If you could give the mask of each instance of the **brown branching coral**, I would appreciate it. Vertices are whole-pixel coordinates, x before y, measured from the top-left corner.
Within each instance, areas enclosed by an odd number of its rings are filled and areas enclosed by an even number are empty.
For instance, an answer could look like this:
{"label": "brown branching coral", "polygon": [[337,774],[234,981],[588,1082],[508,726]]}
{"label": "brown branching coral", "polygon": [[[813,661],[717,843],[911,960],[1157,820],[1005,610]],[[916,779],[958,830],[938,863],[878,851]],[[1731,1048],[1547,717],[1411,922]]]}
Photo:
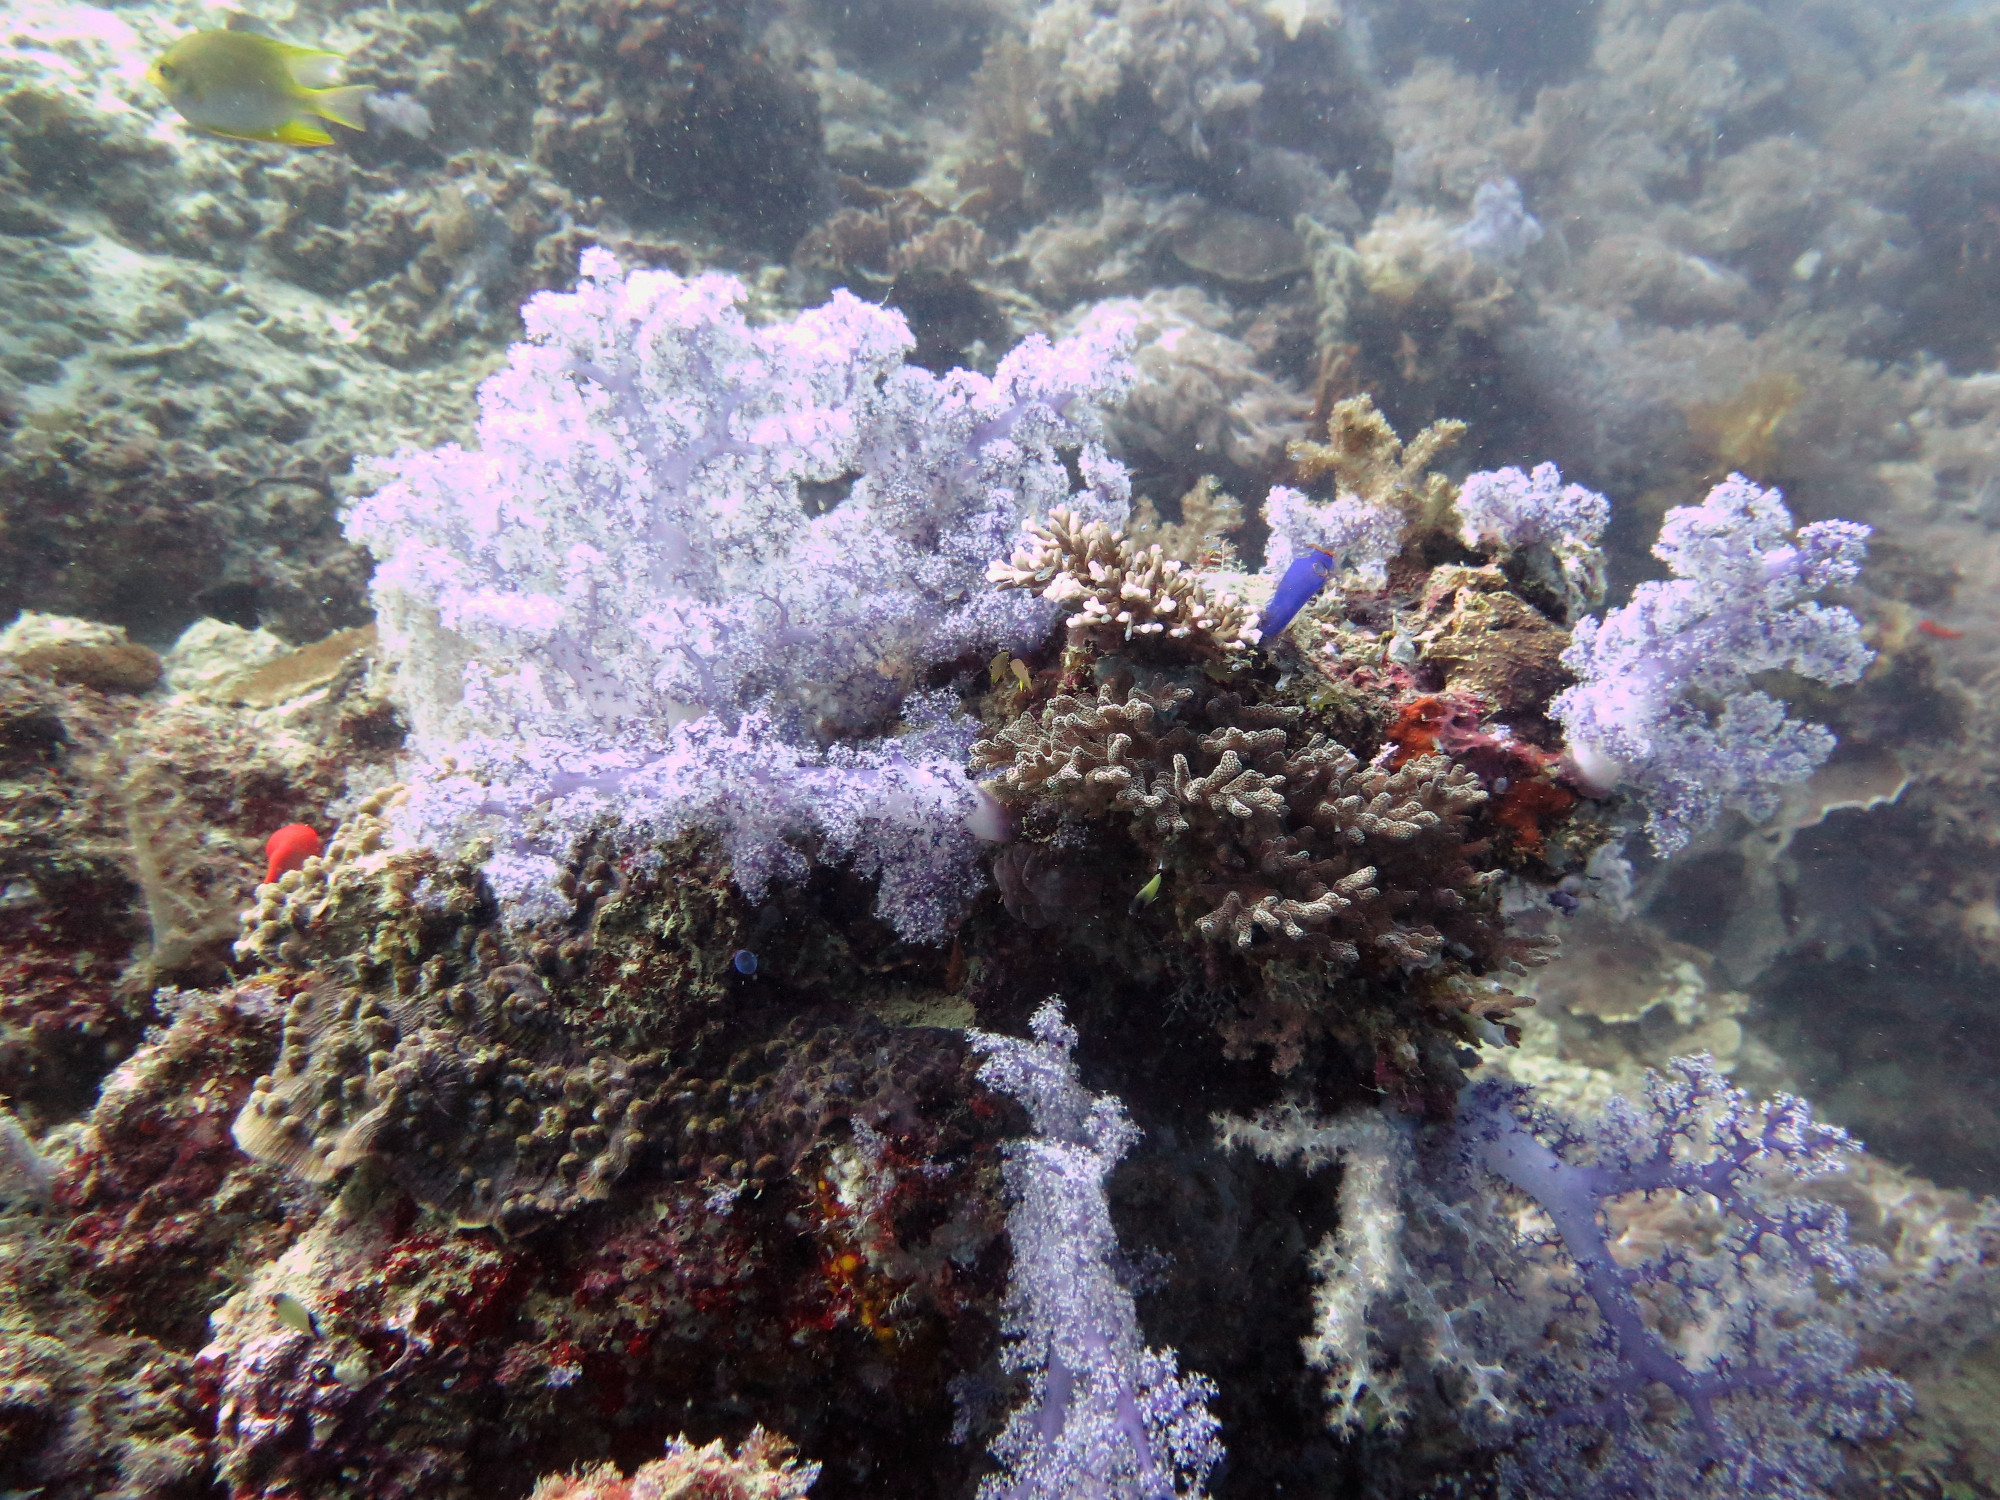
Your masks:
{"label": "brown branching coral", "polygon": [[1158,544],[1139,550],[1104,522],[1086,522],[1066,508],[1056,508],[1045,522],[1029,522],[1022,545],[1011,560],[993,563],[987,576],[1003,588],[1033,588],[1069,611],[1067,630],[1071,644],[1109,651],[1154,638],[1175,642],[1193,657],[1234,661],[1246,657],[1257,636],[1248,609],[1231,593],[1213,594],[1180,560],[1166,556]]}
{"label": "brown branching coral", "polygon": [[1431,464],[1465,432],[1465,423],[1450,419],[1432,423],[1405,443],[1369,397],[1365,394],[1338,401],[1329,415],[1325,441],[1301,440],[1289,444],[1287,451],[1302,481],[1310,482],[1331,474],[1342,493],[1352,493],[1367,501],[1398,507],[1416,523],[1435,522],[1450,504],[1455,489],[1447,478],[1431,471]]}
{"label": "brown branching coral", "polygon": [[1344,971],[1385,973],[1436,964],[1448,948],[1494,968],[1518,967],[1531,956],[1506,936],[1488,897],[1498,871],[1476,872],[1467,855],[1468,815],[1487,798],[1471,772],[1440,755],[1423,756],[1396,770],[1363,766],[1347,747],[1304,728],[1301,707],[1252,703],[1211,683],[1184,686],[1112,681],[1090,698],[1061,693],[973,747],[974,767],[999,772],[986,784],[1006,799],[1050,805],[1073,817],[1125,819],[1134,839],[1175,881],[1195,934],[1223,948],[1321,959]]}

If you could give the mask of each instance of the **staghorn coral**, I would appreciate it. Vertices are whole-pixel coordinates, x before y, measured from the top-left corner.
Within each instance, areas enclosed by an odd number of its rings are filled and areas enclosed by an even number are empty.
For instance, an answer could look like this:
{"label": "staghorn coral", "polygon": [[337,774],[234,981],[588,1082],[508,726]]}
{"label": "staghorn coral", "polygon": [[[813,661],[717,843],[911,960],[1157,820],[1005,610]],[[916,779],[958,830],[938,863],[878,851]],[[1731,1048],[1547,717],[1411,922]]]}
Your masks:
{"label": "staghorn coral", "polygon": [[1232,593],[1214,594],[1188,566],[1155,543],[1141,550],[1109,525],[1058,506],[1045,520],[1031,520],[1023,529],[1024,542],[1010,560],[994,562],[987,578],[1004,589],[1033,589],[1067,610],[1066,634],[1072,646],[1111,651],[1159,636],[1196,656],[1226,662],[1243,659],[1258,636],[1245,607]]}
{"label": "staghorn coral", "polygon": [[1210,943],[1265,954],[1318,957],[1339,970],[1383,973],[1438,964],[1448,944],[1508,967],[1526,957],[1507,943],[1488,895],[1500,872],[1478,872],[1467,859],[1468,815],[1488,798],[1470,771],[1434,754],[1394,770],[1362,766],[1347,747],[1304,728],[1301,707],[1251,702],[1212,683],[1182,686],[1162,682],[1107,682],[1092,698],[1060,693],[973,747],[974,768],[996,772],[985,784],[1008,802],[1047,804],[1070,816],[1118,820],[1173,884],[1193,932]]}
{"label": "staghorn coral", "polygon": [[1453,491],[1447,478],[1430,470],[1431,462],[1464,433],[1462,421],[1434,422],[1405,445],[1367,395],[1336,402],[1327,418],[1325,441],[1294,441],[1287,450],[1299,477],[1308,483],[1331,474],[1337,490],[1332,501],[1317,503],[1289,485],[1272,486],[1262,510],[1269,531],[1263,574],[1276,586],[1260,625],[1266,634],[1277,636],[1335,575],[1364,590],[1383,589],[1389,564],[1404,548],[1413,532],[1440,525]]}

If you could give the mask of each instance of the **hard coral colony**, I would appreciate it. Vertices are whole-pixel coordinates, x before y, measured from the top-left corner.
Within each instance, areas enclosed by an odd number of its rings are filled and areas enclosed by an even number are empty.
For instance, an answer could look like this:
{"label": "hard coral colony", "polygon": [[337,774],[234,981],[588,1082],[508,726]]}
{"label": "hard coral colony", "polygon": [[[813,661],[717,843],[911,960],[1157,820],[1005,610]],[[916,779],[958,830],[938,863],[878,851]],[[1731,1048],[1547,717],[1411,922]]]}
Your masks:
{"label": "hard coral colony", "polygon": [[[1975,1090],[1934,1105],[1783,999],[1840,961],[1919,981],[1899,935],[1992,906],[1977,859],[1947,879],[1910,848],[1981,848],[1985,770],[1921,759],[1890,721],[1978,737],[1984,645],[1923,532],[1979,511],[1996,408],[1910,258],[1992,291],[1984,230],[1943,246],[1922,194],[1986,181],[1998,47],[1941,0],[1912,36],[1854,8],[1604,3],[1571,21],[1415,0],[520,4],[298,12],[368,82],[325,90],[335,56],[141,4],[37,20],[23,2],[0,74],[0,236],[30,246],[0,303],[0,594],[26,611],[0,638],[0,1497],[269,1500],[1430,1498],[1971,1496],[2000,1490],[1980,1384],[1999,1316],[2000,1205],[1906,1175],[1830,1122],[1909,1117],[1979,1136]],[[1929,393],[1896,424],[1849,420],[1869,378]],[[1877,128],[1924,154],[1920,189],[1863,140]],[[1852,869],[1879,925],[1842,928],[1836,887]],[[114,311],[104,267],[154,289]],[[1918,468],[1958,498],[1926,512]]]}

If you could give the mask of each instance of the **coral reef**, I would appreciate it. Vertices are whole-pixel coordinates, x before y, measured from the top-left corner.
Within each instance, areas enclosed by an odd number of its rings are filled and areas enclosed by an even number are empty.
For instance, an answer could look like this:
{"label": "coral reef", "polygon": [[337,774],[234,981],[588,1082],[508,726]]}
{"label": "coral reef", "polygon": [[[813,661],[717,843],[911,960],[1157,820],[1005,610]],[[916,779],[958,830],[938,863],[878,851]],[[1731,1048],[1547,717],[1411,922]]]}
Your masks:
{"label": "coral reef", "polygon": [[[1450,490],[1427,466],[1447,427],[1405,448],[1370,406],[1345,407],[1318,462],[1369,494],[1294,510],[1306,535],[1314,518],[1355,512],[1384,535],[1373,593],[1366,578],[1339,592],[1334,608],[1357,611],[1416,591],[1439,624],[1421,638],[1436,651],[1389,675],[1376,672],[1354,634],[1310,651],[1305,700],[1273,690],[1271,674],[1239,645],[1248,633],[1206,603],[1206,587],[1191,605],[1163,587],[1188,579],[1154,547],[1142,556],[1107,527],[1088,532],[1067,515],[1029,529],[1028,546],[992,574],[1007,586],[1040,587],[1068,613],[1067,648],[1056,671],[1001,686],[1003,718],[971,750],[973,768],[1013,816],[1015,840],[994,865],[1009,912],[1034,926],[1077,932],[1099,920],[1099,907],[1072,894],[1069,874],[1094,851],[1133,880],[1135,913],[1156,902],[1201,960],[1182,959],[1178,985],[1227,997],[1217,1007],[1231,1057],[1269,1046],[1279,1073],[1298,1070],[1311,1050],[1335,1035],[1418,1092],[1450,1087],[1451,1066],[1424,1059],[1424,1044],[1504,1020],[1516,999],[1489,979],[1541,961],[1545,944],[1510,929],[1497,894],[1511,867],[1546,871],[1547,834],[1576,802],[1550,780],[1547,756],[1503,726],[1482,727],[1491,709],[1529,725],[1543,716],[1559,684],[1566,631],[1505,590],[1496,568],[1476,591],[1461,568],[1388,578],[1387,557],[1423,527],[1395,499],[1417,495],[1409,510],[1440,510]],[[1427,672],[1468,678],[1491,695],[1489,707],[1468,699],[1460,729],[1414,727],[1430,698],[1412,690]],[[1276,492],[1267,514],[1291,502]]]}
{"label": "coral reef", "polygon": [[[318,152],[198,135],[143,80],[148,61],[215,16],[185,0],[8,0],[0,89],[0,1494],[456,1500],[540,1494],[1061,1494],[1981,1496],[2000,1486],[1992,1418],[2000,1071],[1987,1002],[2000,969],[1998,546],[2000,49],[1988,0],[1509,3],[1498,0],[828,0],[298,5],[259,22],[345,56],[369,125]],[[324,842],[288,871],[263,842],[294,823]]]}
{"label": "coral reef", "polygon": [[[501,925],[473,867],[386,852],[376,811],[363,809],[303,868],[284,875],[246,926],[245,957],[273,953],[259,981],[164,1003],[172,1018],[110,1081],[54,1176],[55,1243],[81,1319],[182,1352],[159,1366],[160,1396],[207,1403],[183,1468],[218,1472],[237,1494],[270,1496],[367,1479],[366,1494],[526,1493],[538,1467],[597,1464],[677,1429],[714,1367],[758,1369],[759,1415],[824,1449],[832,1429],[845,1433],[842,1484],[896,1470],[895,1452],[936,1452],[951,1424],[950,1404],[926,1372],[946,1348],[977,1348],[997,1284],[981,1255],[1002,1229],[995,1111],[971,1110],[973,1061],[947,1032],[876,1022],[828,992],[830,928],[795,957],[770,949],[753,982],[727,960],[755,925],[713,857],[689,849],[664,873],[586,864],[570,918],[521,938]],[[74,1461],[47,1424],[25,1430],[13,1477],[63,1478]],[[853,1370],[851,1407],[828,1408],[819,1387],[829,1367]],[[563,1151],[605,1145],[589,1166],[539,1156],[558,1118]],[[516,1098],[533,1101],[529,1145],[514,1149]],[[893,1493],[928,1493],[930,1469],[890,1481]],[[66,1326],[36,1307],[26,1326],[54,1338]],[[459,1175],[461,1159],[494,1176],[500,1192]],[[503,1123],[509,1150],[486,1142]]]}

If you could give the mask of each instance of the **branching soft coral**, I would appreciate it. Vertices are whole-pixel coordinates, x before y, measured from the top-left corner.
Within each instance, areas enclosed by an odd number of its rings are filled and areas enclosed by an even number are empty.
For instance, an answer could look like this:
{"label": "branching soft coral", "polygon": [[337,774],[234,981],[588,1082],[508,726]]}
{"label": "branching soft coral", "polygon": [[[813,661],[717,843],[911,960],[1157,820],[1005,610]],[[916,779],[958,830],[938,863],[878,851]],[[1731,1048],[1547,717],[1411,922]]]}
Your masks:
{"label": "branching soft coral", "polygon": [[373,595],[416,757],[397,822],[408,839],[447,849],[483,835],[495,841],[486,872],[511,912],[545,907],[561,858],[583,832],[608,822],[639,848],[695,826],[715,829],[753,897],[772,876],[801,874],[810,855],[882,874],[881,912],[908,938],[940,937],[975,875],[964,820],[975,804],[961,761],[969,737],[944,702],[912,693],[932,663],[1039,641],[1053,609],[1029,594],[993,589],[983,575],[1026,518],[1065,503],[1084,518],[1122,519],[1128,485],[1094,440],[1097,407],[1129,379],[1120,330],[1102,319],[1060,346],[1029,338],[988,377],[959,370],[941,379],[902,362],[912,340],[901,317],[843,294],[790,322],[751,328],[731,278],[622,271],[606,252],[588,251],[575,293],[535,297],[523,312],[528,337],[482,388],[478,448],[403,454],[372,466],[383,487],[353,508],[347,531],[377,556]]}
{"label": "branching soft coral", "polygon": [[1699,505],[1669,511],[1653,553],[1675,574],[1670,581],[1641,583],[1628,604],[1577,626],[1563,661],[1581,680],[1557,698],[1551,711],[1567,731],[1572,759],[1584,780],[1606,791],[1622,783],[1636,788],[1645,802],[1653,845],[1662,856],[1673,853],[1731,806],[1759,818],[1774,808],[1779,788],[1810,776],[1833,750],[1835,736],[1821,725],[1790,719],[1783,702],[1750,684],[1755,674],[1783,670],[1832,685],[1857,681],[1873,656],[1851,611],[1817,604],[1809,596],[1857,577],[1870,528],[1841,520],[1812,523],[1796,531],[1779,494],[1732,474]]}
{"label": "branching soft coral", "polygon": [[1053,999],[1034,1013],[1030,1040],[974,1031],[971,1043],[987,1056],[979,1080],[1025,1105],[1035,1133],[1010,1145],[1004,1175],[1015,1202],[1007,1223],[1014,1264],[1005,1311],[1007,1366],[1028,1376],[1029,1400],[1016,1410],[992,1446],[1005,1471],[982,1482],[980,1500],[1200,1500],[1207,1474],[1224,1454],[1208,1404],[1217,1388],[1201,1374],[1180,1374],[1176,1354],[1144,1346],[1132,1295],[1113,1272],[1120,1253],[1104,1185],[1111,1170],[1140,1137],[1119,1099],[1084,1089],[1071,1056],[1077,1035]]}
{"label": "branching soft coral", "polygon": [[1793,1097],[1755,1103],[1727,1082],[1708,1059],[1680,1059],[1650,1079],[1642,1102],[1614,1099],[1597,1119],[1582,1123],[1535,1104],[1525,1087],[1490,1081],[1465,1091],[1454,1124],[1430,1129],[1371,1110],[1321,1122],[1290,1106],[1253,1120],[1217,1119],[1224,1140],[1269,1158],[1343,1167],[1340,1227],[1314,1254],[1316,1319],[1307,1357],[1328,1374],[1329,1423],[1348,1432],[1422,1425],[1429,1437],[1496,1450],[1508,1491],[1545,1497],[1756,1497],[1801,1500],[1828,1495],[1843,1469],[1838,1442],[1884,1432],[1910,1399],[1900,1381],[1856,1365],[1858,1310],[1845,1297],[1867,1255],[1848,1241],[1843,1213],[1813,1195],[1813,1181],[1841,1169],[1854,1144]]}

